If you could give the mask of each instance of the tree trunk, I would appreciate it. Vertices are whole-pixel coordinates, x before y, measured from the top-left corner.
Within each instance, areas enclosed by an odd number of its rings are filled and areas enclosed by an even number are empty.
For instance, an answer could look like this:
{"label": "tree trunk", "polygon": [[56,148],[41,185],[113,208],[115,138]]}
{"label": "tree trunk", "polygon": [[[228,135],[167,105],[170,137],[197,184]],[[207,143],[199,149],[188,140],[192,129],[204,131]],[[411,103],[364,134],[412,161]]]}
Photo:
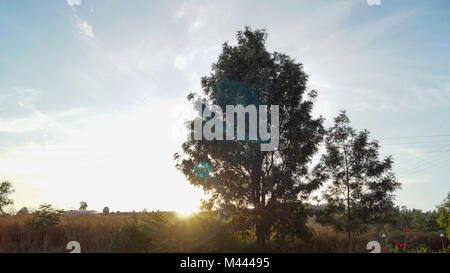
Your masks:
{"label": "tree trunk", "polygon": [[347,224],[348,242],[348,253],[352,253],[352,249],[351,234],[351,220],[350,203],[350,199],[348,199],[347,202],[347,216],[348,216],[347,220]]}
{"label": "tree trunk", "polygon": [[[264,180],[262,176],[261,168],[259,167],[255,179],[256,183],[258,186],[259,197],[258,200],[258,217],[259,215],[258,221],[256,227],[257,243],[258,251],[262,253],[266,252],[266,246],[265,242],[266,236],[266,232],[264,220],[266,201],[266,194]],[[258,156],[259,160],[257,165],[262,167],[263,157],[260,151]]]}
{"label": "tree trunk", "polygon": [[[347,216],[348,216],[347,220],[347,224],[348,242],[348,253],[352,253],[352,249],[351,234],[351,220],[350,203],[350,199],[348,199],[347,202]],[[349,191],[348,192],[349,194]]]}
{"label": "tree trunk", "polygon": [[263,227],[262,220],[259,220],[256,226],[256,230],[257,242],[258,251],[262,253],[266,252],[265,236],[265,232]]}
{"label": "tree trunk", "polygon": [[346,153],[345,155],[346,175],[347,196],[347,217],[348,215],[347,222],[348,242],[348,253],[350,253],[352,252],[351,233],[351,207],[350,209],[351,203],[350,188],[349,165],[348,163]]}
{"label": "tree trunk", "polygon": [[351,236],[351,232],[352,231],[348,230],[348,253],[352,253],[352,245]]}

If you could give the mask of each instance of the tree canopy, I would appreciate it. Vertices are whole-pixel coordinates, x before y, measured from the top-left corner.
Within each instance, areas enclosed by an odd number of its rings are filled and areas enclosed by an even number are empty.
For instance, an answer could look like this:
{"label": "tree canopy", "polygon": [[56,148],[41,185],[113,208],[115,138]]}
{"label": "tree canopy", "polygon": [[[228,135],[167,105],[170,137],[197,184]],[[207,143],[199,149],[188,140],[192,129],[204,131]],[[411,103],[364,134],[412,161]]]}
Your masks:
{"label": "tree canopy", "polygon": [[348,251],[351,252],[351,232],[360,229],[369,223],[382,222],[386,211],[393,210],[394,192],[401,187],[392,170],[394,160],[390,156],[379,160],[379,145],[377,141],[370,141],[370,133],[366,130],[358,132],[350,126],[350,121],[345,112],[341,111],[334,121],[334,125],[327,132],[325,143],[326,152],[322,157],[314,172],[318,180],[330,182],[323,196],[327,203],[327,209],[330,222],[339,230],[345,230],[348,234]]}
{"label": "tree canopy", "polygon": [[79,209],[82,210],[87,210],[88,205],[87,202],[83,201],[82,202],[81,200]]}
{"label": "tree canopy", "polygon": [[14,190],[11,183],[12,182],[6,181],[0,183],[0,213],[4,214],[3,208],[10,205],[14,204],[13,200],[10,198],[9,197],[14,191]]}
{"label": "tree canopy", "polygon": [[[293,220],[286,215],[294,215],[302,221],[297,221],[297,233],[304,234],[306,213],[300,202],[311,192],[319,186],[316,180],[310,180],[308,176],[308,164],[316,152],[323,137],[323,118],[313,118],[312,112],[317,92],[307,90],[308,75],[303,71],[303,66],[285,54],[276,52],[270,53],[265,46],[267,35],[264,29],[252,31],[249,27],[237,33],[237,46],[232,46],[224,42],[218,61],[213,64],[211,73],[201,79],[203,94],[201,98],[204,107],[209,107],[213,104],[225,109],[227,105],[279,105],[279,147],[274,151],[261,151],[259,143],[245,140],[189,140],[182,144],[183,153],[176,153],[177,166],[185,175],[191,184],[202,187],[206,192],[211,194],[211,199],[205,203],[205,207],[226,209],[228,215],[247,215],[255,228],[260,250],[264,250],[266,240],[271,233],[274,225]],[[198,164],[207,164],[211,170],[209,176],[200,175],[195,171]],[[190,93],[188,99],[193,100],[195,95]],[[194,121],[190,121],[189,125],[192,129]],[[199,117],[204,124],[207,119]]]}

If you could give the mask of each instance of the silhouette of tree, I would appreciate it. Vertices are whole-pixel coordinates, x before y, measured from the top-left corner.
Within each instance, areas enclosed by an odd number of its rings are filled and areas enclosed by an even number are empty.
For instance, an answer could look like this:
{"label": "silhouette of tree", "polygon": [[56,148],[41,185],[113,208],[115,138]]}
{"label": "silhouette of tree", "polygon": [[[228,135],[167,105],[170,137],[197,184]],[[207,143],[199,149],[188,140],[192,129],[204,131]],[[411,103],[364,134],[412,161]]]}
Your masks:
{"label": "silhouette of tree", "polygon": [[5,181],[0,183],[0,213],[2,214],[4,213],[3,208],[9,205],[11,205],[15,202],[13,200],[9,198],[9,195],[13,193],[15,191],[14,190],[11,183],[9,181]]}
{"label": "silhouette of tree", "polygon": [[54,209],[51,204],[44,204],[39,206],[39,209],[32,213],[26,220],[25,225],[27,228],[36,229],[40,229],[45,228],[56,225],[60,222],[60,218],[64,212],[63,210]]}
{"label": "silhouette of tree", "polygon": [[87,210],[88,205],[87,202],[83,201],[79,203],[81,204],[80,205],[79,209],[82,210]]}
{"label": "silhouette of tree", "polygon": [[[266,239],[270,236],[274,224],[288,221],[297,223],[296,231],[300,235],[304,233],[307,211],[300,202],[321,184],[308,179],[308,170],[307,165],[316,151],[324,133],[322,117],[314,119],[311,114],[317,94],[314,90],[307,93],[307,82],[308,76],[304,73],[302,64],[279,52],[270,53],[266,50],[265,43],[267,36],[265,30],[252,30],[247,26],[244,31],[237,32],[237,46],[231,46],[227,43],[223,44],[222,51],[217,62],[213,64],[211,74],[202,78],[201,83],[204,94],[201,99],[204,108],[215,104],[226,110],[226,105],[269,105],[279,105],[279,147],[274,151],[261,151],[259,142],[231,140],[189,140],[182,145],[183,154],[177,152],[174,156],[178,167],[185,175],[191,184],[202,187],[204,191],[211,194],[211,198],[203,207],[220,208],[230,215],[246,215],[255,228],[259,250],[264,252]],[[212,168],[210,176],[198,175],[194,167],[202,161]],[[298,220],[294,221],[286,217],[294,211]],[[190,93],[187,99],[194,100],[195,94]],[[189,127],[193,127],[193,121],[189,121]]]}
{"label": "silhouette of tree", "polygon": [[328,220],[339,230],[345,230],[348,235],[348,251],[352,252],[351,233],[364,227],[365,224],[382,220],[384,213],[393,210],[394,191],[400,188],[400,184],[395,177],[392,171],[393,159],[389,157],[379,161],[379,145],[377,141],[369,141],[369,132],[365,130],[357,133],[351,126],[345,111],[341,111],[335,119],[335,125],[329,129],[325,140],[326,152],[322,157],[314,172],[318,180],[332,180],[323,196],[327,203],[327,210]]}
{"label": "silhouette of tree", "polygon": [[25,215],[29,214],[29,211],[27,207],[23,207],[15,214],[18,215]]}

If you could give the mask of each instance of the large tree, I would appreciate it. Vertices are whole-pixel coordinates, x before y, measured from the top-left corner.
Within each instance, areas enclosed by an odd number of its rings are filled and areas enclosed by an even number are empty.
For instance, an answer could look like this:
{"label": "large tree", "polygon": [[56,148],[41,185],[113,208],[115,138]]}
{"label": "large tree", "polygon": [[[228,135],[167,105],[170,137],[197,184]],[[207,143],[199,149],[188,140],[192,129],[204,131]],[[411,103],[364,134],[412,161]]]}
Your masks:
{"label": "large tree", "polygon": [[[183,153],[175,154],[177,166],[185,175],[191,184],[202,187],[204,191],[212,195],[208,203],[212,207],[226,209],[227,215],[245,215],[254,226],[259,250],[265,252],[265,243],[276,225],[283,226],[287,221],[298,224],[295,230],[297,235],[304,234],[306,213],[302,202],[320,183],[308,179],[308,166],[324,135],[323,118],[313,118],[311,113],[317,94],[314,90],[307,92],[307,76],[303,70],[302,64],[284,54],[276,52],[270,53],[266,50],[265,43],[267,36],[265,30],[253,31],[246,26],[246,30],[237,32],[237,46],[232,46],[227,43],[223,44],[222,51],[216,63],[212,64],[212,72],[201,80],[203,94],[201,98],[204,108],[215,104],[226,110],[226,105],[279,105],[279,147],[273,151],[261,151],[261,141],[219,140],[190,140],[182,144]],[[206,176],[197,172],[199,164],[208,165],[210,175]],[[297,220],[290,220],[286,215],[296,216]],[[190,93],[188,99],[194,99],[195,95]],[[208,120],[201,117],[203,124]],[[188,125],[193,128],[193,120]]]}
{"label": "large tree", "polygon": [[370,133],[366,130],[358,132],[350,126],[350,121],[345,112],[341,111],[334,121],[334,125],[328,131],[325,140],[326,153],[322,157],[314,172],[319,180],[326,181],[331,180],[323,196],[327,203],[327,212],[330,222],[339,230],[345,230],[348,235],[348,251],[352,252],[351,233],[360,229],[369,223],[381,222],[386,215],[393,209],[394,192],[401,187],[392,171],[393,163],[392,157],[387,157],[379,160],[379,145],[377,141],[370,141]]}

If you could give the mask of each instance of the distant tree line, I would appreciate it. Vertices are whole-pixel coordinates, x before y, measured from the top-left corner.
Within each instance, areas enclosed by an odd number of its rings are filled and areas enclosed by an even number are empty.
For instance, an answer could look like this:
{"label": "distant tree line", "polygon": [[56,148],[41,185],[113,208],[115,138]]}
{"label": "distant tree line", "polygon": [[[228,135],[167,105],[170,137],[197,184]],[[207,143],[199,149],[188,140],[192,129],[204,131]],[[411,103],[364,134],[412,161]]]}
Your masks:
{"label": "distant tree line", "polygon": [[[384,210],[376,221],[369,221],[361,223],[359,229],[366,231],[375,226],[379,226],[381,230],[388,232],[399,231],[403,229],[407,229],[413,232],[443,232],[448,235],[450,231],[449,227],[450,221],[450,194],[449,192],[447,198],[433,210],[425,211],[413,208],[409,209],[405,206],[401,207],[397,206]],[[319,206],[313,206],[315,221],[323,225],[333,224],[333,220],[329,216],[327,205],[323,205]]]}

